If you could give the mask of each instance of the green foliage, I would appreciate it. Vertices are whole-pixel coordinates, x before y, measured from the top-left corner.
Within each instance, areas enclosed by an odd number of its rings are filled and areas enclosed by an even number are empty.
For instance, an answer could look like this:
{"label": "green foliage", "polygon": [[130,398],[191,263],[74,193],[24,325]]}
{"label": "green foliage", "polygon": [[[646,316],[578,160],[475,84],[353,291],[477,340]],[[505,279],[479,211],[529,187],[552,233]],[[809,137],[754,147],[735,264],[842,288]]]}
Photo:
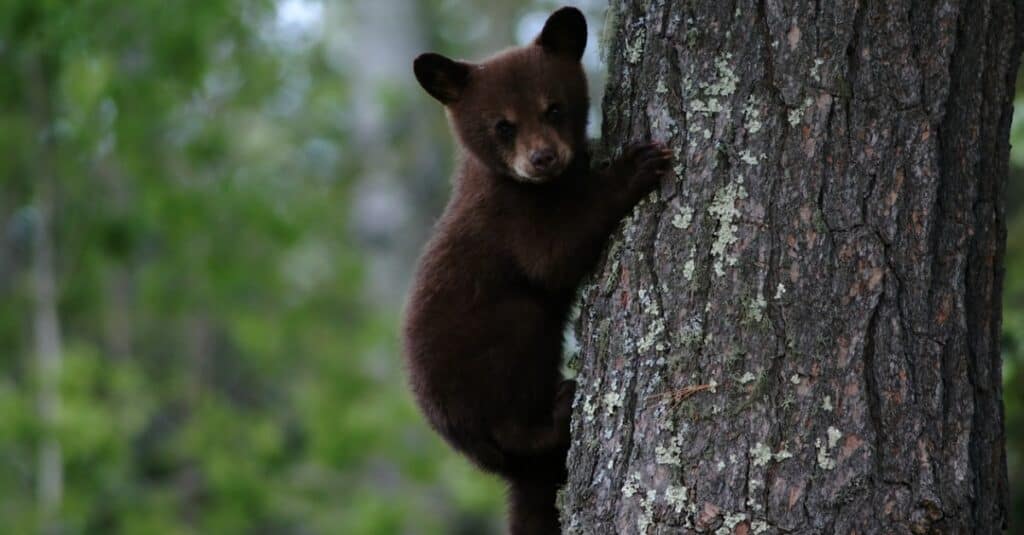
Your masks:
{"label": "green foliage", "polygon": [[1006,423],[1006,442],[1011,495],[1010,512],[1010,526],[1024,526],[1024,182],[1024,87],[1024,80],[1018,79],[1018,95],[1014,105],[1014,118],[1011,130],[1011,172],[1006,196],[1007,210],[1007,243],[1005,261],[1002,330],[1004,399]]}
{"label": "green foliage", "polygon": [[[497,531],[503,501],[501,484],[468,465],[427,429],[407,393],[398,350],[399,292],[373,290],[403,286],[416,249],[445,195],[450,160],[442,113],[419,111],[429,100],[418,92],[403,57],[400,77],[367,83],[368,66],[354,63],[346,36],[362,23],[360,4],[247,0],[189,2],[84,0],[74,2],[11,0],[0,3],[0,301],[0,512],[9,533],[480,533]],[[62,349],[58,420],[48,428],[38,418],[32,239],[38,228],[37,202],[46,195],[54,207],[52,225]],[[362,238],[354,214],[358,190],[382,170],[410,176],[415,203],[403,224],[384,238]],[[64,490],[55,518],[41,511],[36,493],[40,446],[50,436],[60,443]],[[420,22],[425,43],[444,38],[448,53],[480,45],[462,40],[452,26]],[[323,10],[297,30],[282,27],[282,5]],[[378,114],[369,127],[356,99],[369,91]],[[413,6],[426,22],[437,18],[441,7],[426,1]],[[389,259],[396,274],[380,280],[381,258]]]}

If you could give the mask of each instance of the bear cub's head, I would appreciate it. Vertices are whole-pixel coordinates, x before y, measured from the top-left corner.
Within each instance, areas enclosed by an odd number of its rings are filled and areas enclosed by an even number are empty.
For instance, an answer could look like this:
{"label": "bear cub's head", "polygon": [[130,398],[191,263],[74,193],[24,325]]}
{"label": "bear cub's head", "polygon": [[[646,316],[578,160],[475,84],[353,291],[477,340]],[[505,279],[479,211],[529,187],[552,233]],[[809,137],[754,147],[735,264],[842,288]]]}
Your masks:
{"label": "bear cub's head", "polygon": [[586,79],[580,61],[586,44],[587,30],[584,16],[576,8],[564,7],[553,13],[546,22],[541,32],[530,45],[510,49],[477,63],[458,61],[433,53],[422,54],[414,61],[414,72],[419,82],[428,93],[445,105],[455,132],[469,154],[498,174],[526,183],[544,183],[561,175],[577,155],[585,151],[585,134],[589,102]]}

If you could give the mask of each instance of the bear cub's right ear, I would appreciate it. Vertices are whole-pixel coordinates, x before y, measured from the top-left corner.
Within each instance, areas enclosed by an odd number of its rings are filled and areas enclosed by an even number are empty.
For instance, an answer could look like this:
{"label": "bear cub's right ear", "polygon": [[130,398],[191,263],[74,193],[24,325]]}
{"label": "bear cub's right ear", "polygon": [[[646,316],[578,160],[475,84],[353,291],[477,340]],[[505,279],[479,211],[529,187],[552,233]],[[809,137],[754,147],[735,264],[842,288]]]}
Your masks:
{"label": "bear cub's right ear", "polygon": [[424,53],[416,58],[413,65],[415,76],[423,88],[432,96],[445,105],[451,104],[460,98],[469,81],[470,66],[463,62],[456,61],[435,53]]}
{"label": "bear cub's right ear", "polygon": [[587,42],[587,29],[585,17],[579,10],[573,7],[563,7],[552,13],[547,20],[540,34],[535,40],[535,43],[551,54],[562,56],[578,62],[582,57]]}

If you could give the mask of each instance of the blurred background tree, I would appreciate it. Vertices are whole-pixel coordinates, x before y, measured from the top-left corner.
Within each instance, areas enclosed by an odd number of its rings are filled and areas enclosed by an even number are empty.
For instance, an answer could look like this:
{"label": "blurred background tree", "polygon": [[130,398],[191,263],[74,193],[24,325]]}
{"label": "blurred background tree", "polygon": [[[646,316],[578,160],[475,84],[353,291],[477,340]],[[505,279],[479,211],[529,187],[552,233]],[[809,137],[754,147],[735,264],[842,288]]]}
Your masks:
{"label": "blurred background tree", "polygon": [[[426,429],[405,388],[396,334],[404,288],[420,246],[446,199],[454,153],[442,110],[416,86],[410,68],[412,57],[426,49],[473,59],[531,38],[558,2],[522,0],[486,4],[461,0],[208,0],[204,1],[6,0],[0,3],[0,485],[0,516],[8,533],[487,533],[501,530],[501,483],[474,470]],[[1024,149],[1013,153],[1004,327],[1008,447],[1016,526],[1024,521],[1024,351]],[[587,62],[598,103],[602,78],[597,51],[604,4],[592,0],[580,3],[591,23]],[[1012,139],[1024,148],[1024,111],[1018,111]]]}

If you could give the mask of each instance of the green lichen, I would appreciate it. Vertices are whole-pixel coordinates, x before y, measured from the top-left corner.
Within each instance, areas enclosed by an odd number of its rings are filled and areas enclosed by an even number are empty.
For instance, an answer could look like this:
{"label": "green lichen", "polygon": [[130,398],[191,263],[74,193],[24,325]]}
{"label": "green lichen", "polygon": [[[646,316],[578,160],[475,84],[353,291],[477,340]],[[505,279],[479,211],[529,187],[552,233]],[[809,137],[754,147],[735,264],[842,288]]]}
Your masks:
{"label": "green lichen", "polygon": [[645,313],[655,317],[650,324],[645,334],[638,343],[637,349],[641,352],[648,352],[652,346],[661,351],[665,349],[664,344],[656,340],[665,333],[665,324],[664,319],[660,317],[660,313],[657,302],[646,289],[640,289],[638,293]]}
{"label": "green lichen", "polygon": [[593,402],[593,395],[587,394],[584,399],[583,404],[583,410],[585,421],[590,422],[594,419],[597,406]]}
{"label": "green lichen", "polygon": [[723,518],[723,523],[715,532],[716,535],[729,535],[733,533],[734,529],[740,522],[744,521],[747,517],[746,513],[740,512],[731,513],[726,511]]}
{"label": "green lichen", "polygon": [[687,495],[688,489],[684,486],[677,486],[669,485],[665,491],[665,499],[667,504],[672,507],[675,513],[681,513],[686,506],[688,497]]}
{"label": "green lichen", "polygon": [[744,117],[745,127],[748,133],[754,134],[762,130],[763,124],[760,119],[760,103],[752,94],[748,99],[743,111]]}
{"label": "green lichen", "polygon": [[738,178],[736,182],[728,184],[717,191],[708,209],[709,214],[717,219],[718,227],[711,251],[714,260],[713,266],[715,272],[719,277],[725,274],[725,265],[732,266],[739,260],[735,257],[728,255],[728,247],[738,240],[737,232],[739,227],[735,222],[741,213],[736,207],[736,201],[747,198],[747,193],[742,184],[742,178]]}
{"label": "green lichen", "polygon": [[624,497],[631,497],[638,492],[638,486],[640,477],[638,473],[633,473],[627,480],[621,489]]}
{"label": "green lichen", "polygon": [[754,447],[750,448],[751,459],[754,466],[764,466],[772,459],[772,453],[770,448],[760,442],[757,442]]}
{"label": "green lichen", "polygon": [[789,451],[782,449],[777,452],[773,453],[767,445],[757,442],[754,447],[750,448],[751,460],[753,466],[766,466],[771,461],[780,462],[793,456]]}
{"label": "green lichen", "polygon": [[683,273],[684,277],[688,280],[692,280],[695,268],[695,260],[691,256],[684,264],[683,269]]}
{"label": "green lichen", "polygon": [[788,121],[791,126],[795,126],[801,123],[805,113],[813,103],[813,98],[807,97],[801,106],[793,109],[789,112]]}
{"label": "green lichen", "polygon": [[672,225],[677,228],[683,230],[687,229],[692,222],[693,210],[690,206],[681,206],[673,217],[672,221]]}
{"label": "green lichen", "polygon": [[830,455],[830,450],[835,447],[842,435],[840,431],[834,427],[830,426],[827,430],[827,443],[823,443],[822,439],[817,437],[815,444],[817,451],[817,462],[819,467],[825,470],[833,470],[836,466],[836,462]]}
{"label": "green lichen", "polygon": [[747,306],[746,315],[747,320],[754,323],[760,323],[765,319],[764,312],[767,306],[767,303],[763,295],[758,294],[755,298],[751,299]]}
{"label": "green lichen", "polygon": [[838,441],[842,437],[842,433],[836,428],[831,425],[827,430],[828,441],[828,445],[830,449],[835,447]]}
{"label": "green lichen", "polygon": [[605,408],[605,413],[609,416],[613,414],[617,408],[621,408],[623,405],[623,397],[621,393],[617,392],[608,392],[602,398]]}
{"label": "green lichen", "polygon": [[739,78],[728,62],[732,59],[732,54],[728,53],[724,57],[717,59],[715,63],[717,74],[717,78],[715,82],[705,87],[705,93],[709,95],[722,96],[727,96],[731,95],[735,92]]}
{"label": "green lichen", "polygon": [[642,28],[634,37],[632,41],[627,40],[625,48],[627,61],[631,64],[635,64],[639,62],[642,57],[643,52],[646,39],[646,32]]}
{"label": "green lichen", "polygon": [[703,325],[701,319],[698,317],[694,317],[682,328],[678,338],[678,340],[681,344],[689,346],[695,345],[700,343],[703,337]]}
{"label": "green lichen", "polygon": [[671,438],[668,446],[657,446],[655,449],[656,464],[672,465],[681,466],[681,438],[677,435]]}
{"label": "green lichen", "polygon": [[816,58],[810,72],[811,77],[816,81],[820,82],[821,80],[819,69],[824,62],[824,59]]}
{"label": "green lichen", "polygon": [[637,349],[641,352],[647,352],[653,347],[659,350],[664,350],[664,345],[656,340],[665,332],[665,324],[663,319],[659,317],[654,319],[649,326],[647,331],[643,337],[638,341]]}
{"label": "green lichen", "polygon": [[756,477],[749,479],[748,487],[748,496],[745,504],[751,509],[755,511],[760,511],[762,508],[761,504],[757,501],[758,490],[764,487],[764,481]]}
{"label": "green lichen", "polygon": [[638,530],[641,534],[646,533],[647,528],[653,523],[653,507],[656,501],[657,492],[652,489],[647,491],[646,495],[640,499],[640,504],[643,512],[638,516],[637,523]]}
{"label": "green lichen", "polygon": [[701,99],[693,99],[690,103],[690,107],[693,112],[700,113],[716,113],[722,111],[722,107],[717,98],[710,98],[706,101]]}
{"label": "green lichen", "polygon": [[683,157],[682,150],[678,145],[673,148],[673,161],[676,162],[673,168],[677,180],[681,180],[684,178],[685,170],[685,165]]}

